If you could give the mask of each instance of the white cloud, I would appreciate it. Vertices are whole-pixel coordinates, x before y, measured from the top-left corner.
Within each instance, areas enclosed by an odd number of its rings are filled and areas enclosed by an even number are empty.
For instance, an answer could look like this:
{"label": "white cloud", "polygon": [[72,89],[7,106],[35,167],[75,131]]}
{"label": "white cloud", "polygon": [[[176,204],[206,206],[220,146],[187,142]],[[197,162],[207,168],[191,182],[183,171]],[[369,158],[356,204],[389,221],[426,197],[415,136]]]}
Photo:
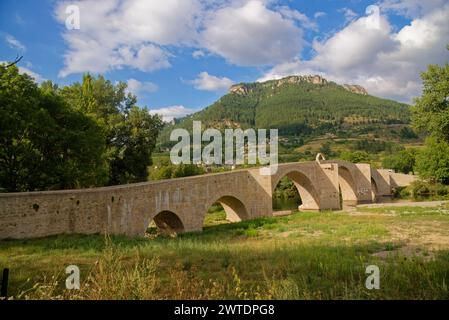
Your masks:
{"label": "white cloud", "polygon": [[[163,46],[193,43],[196,37],[197,15],[200,9],[199,2],[195,0],[186,1],[182,0],[165,0],[163,5],[156,1],[131,0],[127,1],[109,0],[87,0],[71,2],[69,4],[79,6],[81,18],[80,30],[66,30],[63,35],[68,46],[68,50],[65,55],[65,68],[59,73],[62,77],[75,73],[88,71],[93,72],[102,72],[129,67],[148,72],[170,67],[169,57],[171,53]],[[65,11],[68,2],[58,3],[55,14],[57,19],[61,24],[65,23],[66,16]]]}
{"label": "white cloud", "polygon": [[354,20],[357,16],[357,14],[352,10],[348,8],[343,8],[337,11],[342,12],[345,18],[345,21],[346,23]]}
{"label": "white cloud", "polygon": [[205,55],[204,51],[200,50],[197,50],[193,52],[192,55],[193,58],[198,59],[205,56]]}
{"label": "white cloud", "polygon": [[127,90],[132,93],[137,95],[138,94],[151,93],[155,92],[159,89],[157,85],[151,82],[142,82],[132,78],[127,81]]}
{"label": "white cloud", "polygon": [[432,63],[441,64],[447,61],[449,54],[445,47],[449,40],[449,28],[447,28],[447,19],[449,15],[449,4],[446,5],[428,13],[421,18],[414,19],[410,24],[395,32],[389,22],[387,16],[381,15],[379,22],[380,29],[373,28],[376,24],[373,16],[362,17],[354,21],[328,39],[322,42],[316,42],[312,45],[316,52],[315,56],[309,60],[302,60],[298,58],[280,64],[272,68],[259,81],[285,76],[292,74],[320,74],[331,80],[341,83],[356,83],[365,87],[371,94],[409,102],[421,92],[420,72],[427,69],[427,65]]}
{"label": "white cloud", "polygon": [[39,74],[25,67],[18,67],[19,69],[19,73],[24,74],[26,74],[33,78],[36,82],[40,83],[46,80],[45,78],[44,78]]}
{"label": "white cloud", "polygon": [[175,118],[181,118],[193,113],[197,111],[196,110],[188,108],[185,107],[181,105],[176,105],[178,106],[172,106],[164,107],[157,109],[150,110],[150,113],[160,115],[164,121],[168,122],[171,121]]}
{"label": "white cloud", "polygon": [[302,31],[295,24],[293,20],[286,18],[277,12],[267,9],[261,1],[250,1],[241,6],[234,6],[222,8],[212,13],[208,18],[205,24],[205,29],[202,35],[202,45],[212,52],[223,57],[230,62],[237,65],[246,66],[252,66],[269,65],[281,62],[294,57],[300,53],[303,44],[302,35]]}
{"label": "white cloud", "polygon": [[380,8],[385,11],[392,11],[398,14],[411,18],[415,18],[420,17],[442,7],[447,4],[447,0],[391,0],[382,0],[379,4]]}
{"label": "white cloud", "polygon": [[310,29],[317,31],[318,29],[318,25],[304,14],[296,10],[294,10],[286,6],[281,6],[278,10],[285,18],[289,19],[294,20],[300,23],[302,27]]}
{"label": "white cloud", "polygon": [[62,35],[68,47],[64,57],[65,65],[60,72],[60,76],[84,72],[104,72],[129,67],[148,72],[170,67],[171,50],[181,47],[197,48],[193,56],[197,58],[207,53],[213,53],[222,57],[234,64],[248,66],[273,65],[299,54],[303,44],[301,26],[305,28],[317,29],[316,23],[300,12],[284,6],[271,8],[278,1],[272,0],[228,0],[224,1],[208,0],[166,0],[162,6],[158,1],[130,0],[125,1],[115,0],[80,0],[72,2],[61,2],[56,6],[55,17],[64,26],[66,17],[65,9],[68,4],[77,5],[80,9],[81,21],[79,30],[65,30]]}
{"label": "white cloud", "polygon": [[187,82],[191,84],[198,90],[211,91],[221,91],[229,89],[234,83],[231,79],[224,77],[220,78],[209,74],[206,72],[201,72],[196,79]]}
{"label": "white cloud", "polygon": [[327,16],[326,15],[326,13],[321,11],[319,11],[314,14],[314,18],[317,19],[323,17]]}
{"label": "white cloud", "polygon": [[16,50],[22,51],[22,52],[26,50],[26,48],[21,42],[11,35],[7,34],[5,37],[5,40],[9,47]]}

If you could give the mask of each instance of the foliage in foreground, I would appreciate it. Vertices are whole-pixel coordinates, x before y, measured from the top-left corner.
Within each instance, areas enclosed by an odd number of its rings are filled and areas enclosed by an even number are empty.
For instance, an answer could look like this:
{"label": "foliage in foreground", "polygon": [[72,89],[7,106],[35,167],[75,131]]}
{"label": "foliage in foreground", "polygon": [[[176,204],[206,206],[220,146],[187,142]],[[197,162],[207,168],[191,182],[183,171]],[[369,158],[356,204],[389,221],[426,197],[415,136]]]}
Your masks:
{"label": "foliage in foreground", "polygon": [[421,77],[423,81],[423,91],[422,96],[416,99],[416,103],[412,110],[412,118],[415,128],[430,135],[426,142],[426,147],[423,151],[419,153],[416,162],[416,168],[422,178],[436,181],[445,184],[449,184],[449,63],[446,62],[443,66],[434,65],[430,65],[427,71],[422,73]]}
{"label": "foliage in foreground", "polygon": [[39,86],[27,74],[20,74],[16,65],[6,68],[0,63],[0,192],[13,192],[78,188],[146,181],[148,175],[147,168],[151,163],[151,157],[162,123],[159,117],[150,115],[147,109],[142,109],[136,106],[136,97],[126,93],[126,83],[114,84],[100,76],[96,78],[89,75],[84,76],[83,81],[60,89],[48,80]]}
{"label": "foliage in foreground", "polygon": [[[180,234],[177,238],[158,237],[152,240],[112,237],[110,243],[100,236],[61,236],[35,240],[7,241],[0,244],[0,264],[8,263],[14,275],[11,279],[11,288],[15,298],[38,299],[403,299],[448,299],[449,250],[431,251],[424,247],[410,246],[410,242],[428,235],[441,237],[449,225],[448,208],[395,207],[391,208],[364,208],[361,215],[342,213],[299,213],[289,216],[264,218],[232,224],[211,224],[201,233]],[[64,269],[70,263],[81,267],[81,291],[69,291],[64,289],[65,278]],[[381,290],[369,290],[365,289],[366,267],[373,264],[381,268]],[[402,239],[409,233],[414,237],[403,241],[394,238],[389,229],[401,230]],[[377,253],[389,253],[384,257],[379,257]],[[32,279],[24,285],[26,278]],[[420,237],[415,234],[420,229]]]}

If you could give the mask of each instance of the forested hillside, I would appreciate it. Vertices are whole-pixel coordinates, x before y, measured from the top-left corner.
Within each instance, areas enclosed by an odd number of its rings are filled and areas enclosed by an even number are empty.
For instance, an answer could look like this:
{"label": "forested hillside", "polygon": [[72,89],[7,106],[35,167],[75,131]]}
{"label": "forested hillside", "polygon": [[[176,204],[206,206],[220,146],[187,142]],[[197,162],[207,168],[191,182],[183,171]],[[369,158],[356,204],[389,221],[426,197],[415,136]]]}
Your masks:
{"label": "forested hillside", "polygon": [[204,127],[226,128],[278,128],[280,136],[294,136],[304,138],[311,138],[326,134],[334,134],[340,136],[346,136],[353,131],[375,131],[379,128],[391,125],[407,125],[410,121],[410,113],[408,105],[389,100],[381,99],[370,95],[352,92],[342,86],[319,77],[316,84],[301,77],[289,77],[284,79],[269,81],[262,83],[241,84],[232,87],[229,93],[225,95],[212,105],[197,113],[176,121],[176,124],[166,127],[161,137],[162,146],[166,146],[169,139],[169,132],[176,127],[191,129],[193,120],[201,120]]}

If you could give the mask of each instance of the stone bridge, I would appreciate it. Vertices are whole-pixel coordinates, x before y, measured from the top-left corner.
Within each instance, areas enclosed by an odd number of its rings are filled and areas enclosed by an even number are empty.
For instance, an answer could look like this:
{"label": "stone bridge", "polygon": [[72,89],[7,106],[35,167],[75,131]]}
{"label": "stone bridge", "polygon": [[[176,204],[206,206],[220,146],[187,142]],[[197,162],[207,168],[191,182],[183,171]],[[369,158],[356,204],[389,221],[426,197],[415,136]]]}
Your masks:
{"label": "stone bridge", "polygon": [[415,178],[414,176],[394,173],[389,170],[375,170],[367,164],[356,164],[335,160],[326,161],[280,164],[275,175],[267,176],[261,175],[259,168],[232,171],[223,173],[102,188],[60,191],[0,194],[0,239],[41,237],[59,234],[96,234],[103,233],[142,236],[153,219],[159,229],[181,232],[202,230],[206,213],[211,205],[217,202],[223,206],[230,221],[238,221],[273,215],[272,204],[272,195],[280,179],[287,176],[292,180],[298,190],[302,200],[301,210],[340,210],[343,205],[353,205],[372,202],[391,197],[393,188],[410,184]]}

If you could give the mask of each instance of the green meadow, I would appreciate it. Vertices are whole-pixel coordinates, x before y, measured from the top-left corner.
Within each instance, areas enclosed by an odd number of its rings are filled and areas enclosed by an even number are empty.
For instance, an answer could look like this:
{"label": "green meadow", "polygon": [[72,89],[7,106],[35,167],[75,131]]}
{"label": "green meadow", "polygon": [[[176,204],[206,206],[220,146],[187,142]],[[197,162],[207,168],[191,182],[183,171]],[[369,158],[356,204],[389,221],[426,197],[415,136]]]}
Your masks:
{"label": "green meadow", "polygon": [[[225,212],[216,210],[207,216],[203,232],[182,234],[175,236],[161,236],[150,230],[147,237],[137,238],[72,235],[66,235],[30,240],[9,240],[0,242],[0,268],[10,267],[9,296],[13,299],[449,299],[449,204],[430,207],[398,207],[394,206],[376,207],[364,207],[338,212],[295,212],[289,216],[264,218],[230,224],[225,221]],[[76,264],[81,269],[81,290],[65,290],[65,267]],[[377,265],[380,270],[380,289],[368,290],[365,286],[368,265]]]}

